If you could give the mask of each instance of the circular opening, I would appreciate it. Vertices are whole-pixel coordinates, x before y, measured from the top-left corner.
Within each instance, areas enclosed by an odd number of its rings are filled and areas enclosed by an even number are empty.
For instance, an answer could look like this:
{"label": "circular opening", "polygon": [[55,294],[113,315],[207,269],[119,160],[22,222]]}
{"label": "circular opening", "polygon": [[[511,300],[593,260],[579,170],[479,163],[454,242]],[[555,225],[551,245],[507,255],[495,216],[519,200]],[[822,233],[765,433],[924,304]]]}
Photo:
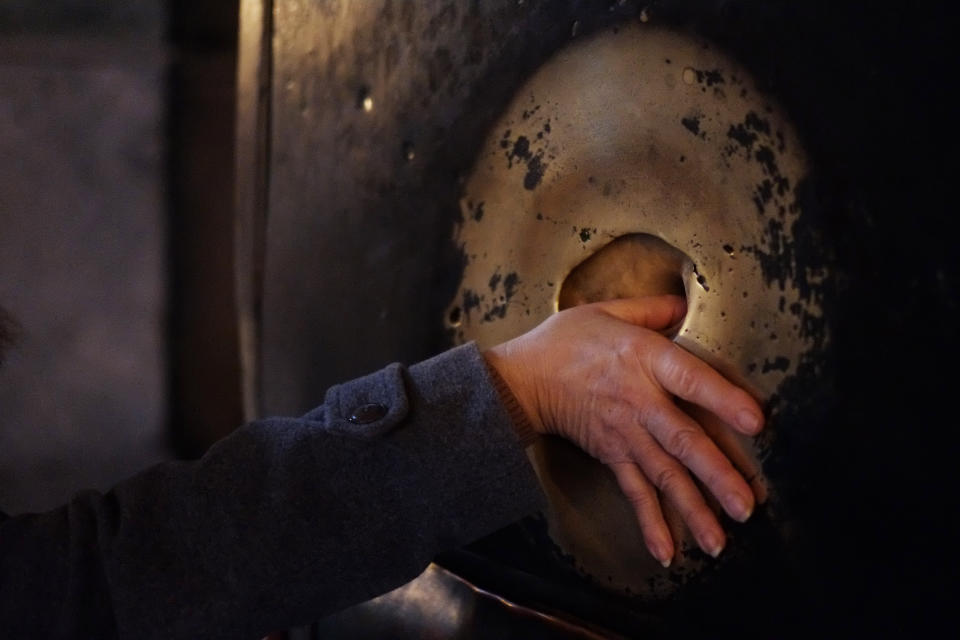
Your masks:
{"label": "circular opening", "polygon": [[685,254],[658,237],[648,234],[638,233],[618,237],[576,266],[562,283],[558,298],[558,308],[562,310],[569,307],[612,299],[670,294],[686,296],[683,278],[684,265],[692,262]]}

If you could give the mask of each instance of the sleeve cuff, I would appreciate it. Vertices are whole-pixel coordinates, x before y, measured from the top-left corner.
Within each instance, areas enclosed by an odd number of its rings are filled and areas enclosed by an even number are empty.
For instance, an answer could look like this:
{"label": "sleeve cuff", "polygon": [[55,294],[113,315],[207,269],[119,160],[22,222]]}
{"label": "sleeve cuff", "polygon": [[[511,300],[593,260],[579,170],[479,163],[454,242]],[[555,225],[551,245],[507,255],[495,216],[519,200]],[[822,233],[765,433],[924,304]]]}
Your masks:
{"label": "sleeve cuff", "polygon": [[524,410],[512,390],[494,366],[485,358],[486,367],[494,387],[498,394],[511,419],[521,445],[526,448],[537,440],[538,436]]}

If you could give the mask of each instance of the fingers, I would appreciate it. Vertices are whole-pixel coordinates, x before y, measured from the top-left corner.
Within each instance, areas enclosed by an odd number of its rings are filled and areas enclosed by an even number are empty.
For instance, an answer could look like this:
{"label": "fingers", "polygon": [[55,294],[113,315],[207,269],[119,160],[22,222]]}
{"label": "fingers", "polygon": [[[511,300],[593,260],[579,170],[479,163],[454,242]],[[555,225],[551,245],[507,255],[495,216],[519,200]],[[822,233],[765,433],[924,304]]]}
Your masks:
{"label": "fingers", "polygon": [[727,380],[707,364],[672,342],[664,341],[660,347],[649,352],[651,371],[665,390],[680,398],[705,408],[745,435],[756,435],[763,427],[763,414],[755,400],[747,393]]}
{"label": "fingers", "polygon": [[540,432],[554,433],[567,438],[613,469],[619,484],[635,510],[647,546],[660,562],[668,562],[676,552],[660,499],[672,504],[703,550],[715,557],[724,547],[725,533],[704,496],[714,495],[733,519],[745,520],[754,508],[754,492],[723,452],[705,431],[674,403],[676,397],[703,408],[742,433],[752,435],[762,427],[762,413],[753,398],[696,357],[657,333],[678,324],[687,310],[684,299],[675,295],[601,302],[561,311],[532,331],[484,353],[487,359],[502,375]]}
{"label": "fingers", "polygon": [[741,522],[746,521],[752,513],[754,505],[753,493],[744,479],[714,442],[696,422],[672,403],[661,400],[647,402],[640,411],[639,417],[642,424],[656,439],[667,453],[693,472],[716,498],[731,517]]}
{"label": "fingers", "polygon": [[750,486],[756,502],[761,504],[765,503],[768,497],[767,483],[760,464],[750,452],[750,446],[749,441],[729,428],[715,415],[700,407],[684,401],[678,401],[680,408],[698,423],[740,473]]}
{"label": "fingers", "polygon": [[715,515],[706,502],[701,492],[685,469],[678,460],[667,454],[649,432],[641,428],[635,428],[631,444],[634,449],[633,456],[643,473],[677,509],[699,545],[705,552],[715,557],[721,552],[725,544],[725,535]]}
{"label": "fingers", "polygon": [[626,462],[611,464],[610,466],[624,495],[634,508],[647,547],[651,553],[665,568],[670,566],[674,553],[674,546],[669,528],[664,517],[656,489],[633,463]]}
{"label": "fingers", "polygon": [[683,297],[672,295],[664,295],[652,297],[609,300],[595,304],[596,307],[623,321],[649,329],[657,331],[671,327],[682,320],[686,312],[686,302]]}

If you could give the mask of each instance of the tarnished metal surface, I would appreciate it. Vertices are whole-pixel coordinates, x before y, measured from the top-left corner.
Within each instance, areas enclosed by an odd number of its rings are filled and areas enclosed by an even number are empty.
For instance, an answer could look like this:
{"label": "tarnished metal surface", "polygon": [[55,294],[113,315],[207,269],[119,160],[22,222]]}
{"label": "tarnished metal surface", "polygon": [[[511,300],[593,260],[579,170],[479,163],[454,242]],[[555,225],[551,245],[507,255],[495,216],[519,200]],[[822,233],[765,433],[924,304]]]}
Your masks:
{"label": "tarnished metal surface", "polygon": [[[460,340],[492,346],[531,329],[563,305],[614,297],[686,291],[689,311],[673,339],[766,402],[825,336],[811,332],[822,312],[808,285],[826,276],[796,264],[791,227],[800,213],[797,191],[806,174],[805,158],[792,127],[772,100],[760,93],[746,71],[704,42],[643,24],[608,31],[561,51],[525,85],[491,133],[466,183],[457,241],[467,258],[463,281],[446,317]],[[605,467],[565,443],[547,439],[532,448],[532,458],[550,501],[550,535],[582,571],[612,588],[637,593],[658,593],[674,583],[644,548],[634,514]],[[753,442],[726,437],[719,442],[750,478],[757,478],[761,450]],[[690,573],[702,561],[681,553],[671,572]],[[676,537],[684,533],[677,516],[668,513]]]}

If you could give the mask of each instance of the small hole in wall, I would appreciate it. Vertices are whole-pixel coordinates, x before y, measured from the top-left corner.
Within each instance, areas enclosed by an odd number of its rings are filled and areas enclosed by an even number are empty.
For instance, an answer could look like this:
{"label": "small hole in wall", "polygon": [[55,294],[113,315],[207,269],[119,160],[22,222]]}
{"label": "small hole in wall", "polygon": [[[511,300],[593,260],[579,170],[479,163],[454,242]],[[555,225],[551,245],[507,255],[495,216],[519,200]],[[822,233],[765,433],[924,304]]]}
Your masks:
{"label": "small hole in wall", "polygon": [[447,322],[450,327],[458,327],[462,322],[462,312],[461,307],[457,306],[450,310],[448,315]]}

